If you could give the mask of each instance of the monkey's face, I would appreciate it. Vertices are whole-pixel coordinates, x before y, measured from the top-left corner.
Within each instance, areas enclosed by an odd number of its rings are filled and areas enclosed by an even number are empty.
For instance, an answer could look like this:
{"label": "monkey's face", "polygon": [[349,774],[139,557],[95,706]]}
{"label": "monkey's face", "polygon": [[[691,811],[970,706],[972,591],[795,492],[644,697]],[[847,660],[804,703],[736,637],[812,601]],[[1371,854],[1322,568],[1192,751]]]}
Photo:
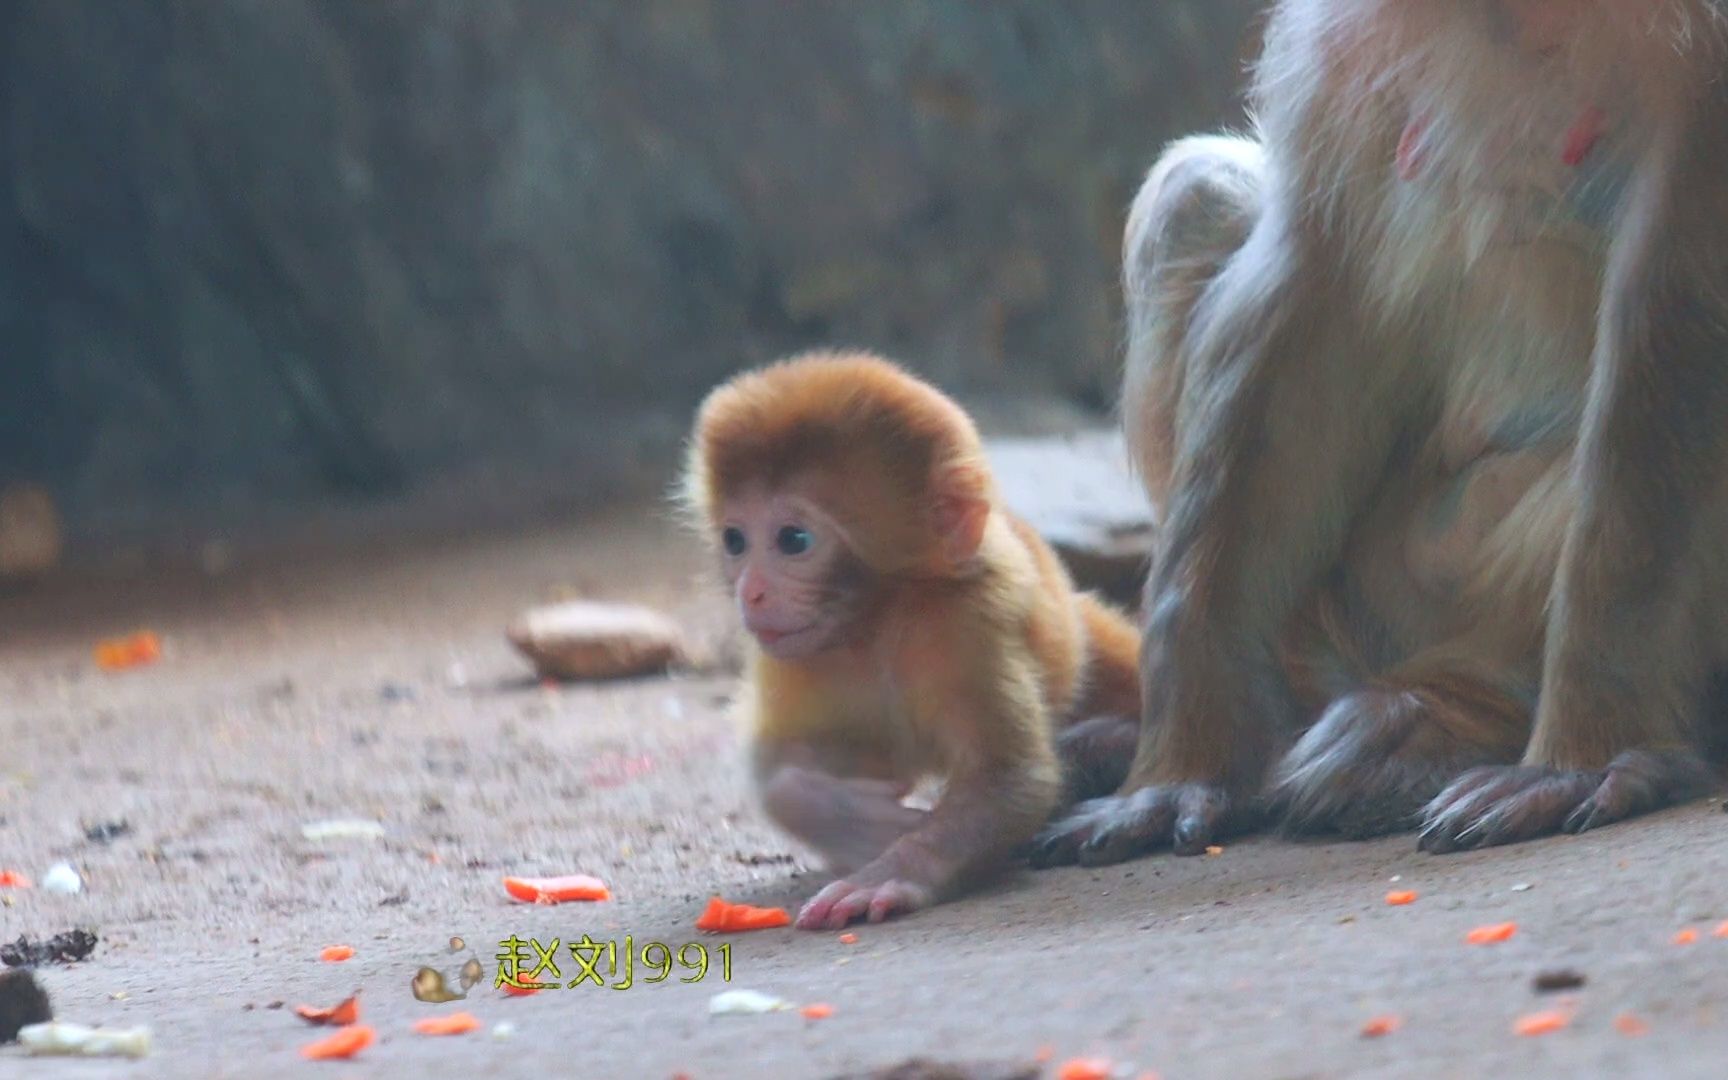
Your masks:
{"label": "monkey's face", "polygon": [[769,655],[784,661],[808,657],[844,643],[866,597],[867,572],[850,550],[834,520],[806,500],[785,493],[757,490],[732,497],[723,508],[716,543],[745,628]]}

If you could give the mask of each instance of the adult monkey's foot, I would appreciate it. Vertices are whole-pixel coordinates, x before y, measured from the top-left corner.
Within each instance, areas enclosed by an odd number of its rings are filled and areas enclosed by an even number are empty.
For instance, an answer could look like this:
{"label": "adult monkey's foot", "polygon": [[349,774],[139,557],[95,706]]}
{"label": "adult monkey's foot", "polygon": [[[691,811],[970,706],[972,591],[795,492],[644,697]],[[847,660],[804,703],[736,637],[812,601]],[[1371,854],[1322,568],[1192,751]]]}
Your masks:
{"label": "adult monkey's foot", "polygon": [[1252,818],[1221,786],[1193,783],[1146,786],[1130,793],[1089,800],[1039,834],[1030,847],[1029,862],[1039,868],[1078,863],[1084,866],[1107,865],[1166,848],[1183,855],[1200,854],[1217,840],[1248,827]]}
{"label": "adult monkey's foot", "polygon": [[1680,750],[1622,752],[1603,770],[1564,770],[1541,766],[1494,766],[1470,770],[1443,791],[1427,807],[1420,847],[1427,852],[1442,853],[1516,842],[1564,831],[1578,833],[1705,794],[1720,783],[1720,777],[1696,753]]}

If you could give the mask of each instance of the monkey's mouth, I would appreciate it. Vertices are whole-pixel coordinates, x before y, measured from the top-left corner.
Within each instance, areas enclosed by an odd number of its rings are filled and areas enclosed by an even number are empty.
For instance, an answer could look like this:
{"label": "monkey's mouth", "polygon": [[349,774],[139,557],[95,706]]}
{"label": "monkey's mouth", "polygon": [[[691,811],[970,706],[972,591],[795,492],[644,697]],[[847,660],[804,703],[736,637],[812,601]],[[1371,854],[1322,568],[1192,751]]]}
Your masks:
{"label": "monkey's mouth", "polygon": [[789,630],[766,628],[754,628],[750,631],[766,652],[777,658],[782,659],[805,655],[817,651],[821,644],[817,626],[807,625]]}

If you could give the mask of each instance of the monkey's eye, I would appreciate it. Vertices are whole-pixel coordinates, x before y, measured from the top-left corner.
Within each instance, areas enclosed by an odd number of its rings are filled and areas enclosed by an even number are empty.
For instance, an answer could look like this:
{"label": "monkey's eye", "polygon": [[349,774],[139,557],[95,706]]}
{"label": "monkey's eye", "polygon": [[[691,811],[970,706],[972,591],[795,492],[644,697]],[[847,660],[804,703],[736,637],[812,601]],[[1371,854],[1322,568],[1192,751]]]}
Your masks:
{"label": "monkey's eye", "polygon": [[722,546],[728,555],[735,557],[743,554],[747,546],[747,540],[742,530],[734,526],[724,528],[722,535]]}
{"label": "monkey's eye", "polygon": [[776,536],[776,547],[781,553],[791,556],[800,555],[809,551],[813,545],[814,539],[810,531],[800,526],[789,525],[781,528]]}

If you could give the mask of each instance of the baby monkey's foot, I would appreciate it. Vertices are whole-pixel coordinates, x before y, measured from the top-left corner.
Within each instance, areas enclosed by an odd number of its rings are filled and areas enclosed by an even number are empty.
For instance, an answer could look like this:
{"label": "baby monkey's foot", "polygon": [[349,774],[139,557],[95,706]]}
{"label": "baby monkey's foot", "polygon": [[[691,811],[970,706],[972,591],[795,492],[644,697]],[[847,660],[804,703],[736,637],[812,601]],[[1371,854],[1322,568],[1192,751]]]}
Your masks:
{"label": "baby monkey's foot", "polygon": [[862,879],[856,881],[844,879],[831,883],[804,905],[796,921],[797,928],[809,930],[837,930],[862,917],[876,924],[896,914],[905,914],[930,905],[933,900],[932,891],[925,886],[898,877],[873,883]]}

